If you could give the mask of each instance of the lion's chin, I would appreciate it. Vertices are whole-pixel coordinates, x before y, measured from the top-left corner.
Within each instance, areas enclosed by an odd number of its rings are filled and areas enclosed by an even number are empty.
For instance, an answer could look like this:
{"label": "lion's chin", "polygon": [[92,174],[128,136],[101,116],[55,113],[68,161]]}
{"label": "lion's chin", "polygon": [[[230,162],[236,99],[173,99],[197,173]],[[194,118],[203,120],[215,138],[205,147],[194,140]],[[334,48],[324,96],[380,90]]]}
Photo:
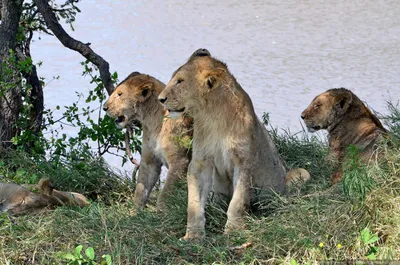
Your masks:
{"label": "lion's chin", "polygon": [[168,110],[169,113],[168,114],[169,117],[173,119],[177,119],[184,113],[185,109],[186,108],[183,108],[179,110]]}
{"label": "lion's chin", "polygon": [[319,126],[307,126],[308,132],[313,133],[321,129],[321,127]]}

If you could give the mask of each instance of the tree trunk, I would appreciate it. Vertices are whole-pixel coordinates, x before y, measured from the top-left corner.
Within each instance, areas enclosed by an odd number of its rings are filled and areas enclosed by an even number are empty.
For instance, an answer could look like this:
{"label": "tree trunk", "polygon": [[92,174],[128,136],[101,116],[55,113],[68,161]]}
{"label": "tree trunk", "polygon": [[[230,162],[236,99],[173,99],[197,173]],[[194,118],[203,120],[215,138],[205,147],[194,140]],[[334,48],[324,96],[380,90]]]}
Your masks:
{"label": "tree trunk", "polygon": [[15,50],[19,22],[22,11],[22,0],[2,0],[2,8],[1,12],[2,22],[0,25],[0,101],[0,144],[7,148],[11,144],[10,140],[16,134],[17,130],[15,124],[17,121],[21,104],[20,81],[20,77],[18,72],[13,64],[8,61],[10,49]]}

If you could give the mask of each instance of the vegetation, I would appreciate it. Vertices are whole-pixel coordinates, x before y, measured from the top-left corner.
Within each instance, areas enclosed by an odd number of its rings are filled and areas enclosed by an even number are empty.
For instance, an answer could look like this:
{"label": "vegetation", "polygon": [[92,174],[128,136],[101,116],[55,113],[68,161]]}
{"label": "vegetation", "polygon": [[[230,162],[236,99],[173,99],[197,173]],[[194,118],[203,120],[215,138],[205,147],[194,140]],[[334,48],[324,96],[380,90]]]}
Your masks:
{"label": "vegetation", "polygon": [[[100,159],[66,160],[60,163],[32,159],[20,153],[12,153],[0,160],[0,172],[8,181],[33,183],[43,176],[52,177],[60,188],[77,190],[86,194],[95,194],[92,205],[86,208],[60,207],[54,211],[32,216],[13,217],[5,215],[0,216],[0,264],[93,264],[170,264],[317,264],[322,260],[357,260],[362,261],[400,259],[400,152],[400,141],[396,136],[400,131],[392,131],[392,137],[382,143],[383,154],[380,161],[373,157],[367,165],[360,165],[355,155],[344,171],[344,181],[334,186],[329,185],[329,178],[334,169],[325,161],[326,143],[315,137],[308,138],[304,132],[294,135],[288,133],[278,134],[274,128],[271,133],[288,167],[304,167],[310,171],[313,179],[301,187],[294,187],[285,194],[260,203],[248,216],[247,229],[228,236],[222,233],[226,217],[225,212],[226,206],[210,201],[207,207],[206,239],[199,243],[189,243],[178,240],[185,234],[186,216],[186,191],[184,182],[169,199],[167,211],[157,212],[154,206],[156,193],[145,211],[136,212],[132,204],[133,184],[108,169],[106,164]],[[387,119],[391,129],[399,127],[398,106]],[[354,155],[355,150],[349,149],[349,156]]]}
{"label": "vegetation", "polygon": [[[301,187],[292,187],[282,196],[277,195],[259,203],[248,216],[247,229],[228,236],[222,233],[226,217],[226,205],[210,200],[207,207],[207,236],[203,242],[189,243],[178,240],[185,234],[187,197],[185,183],[181,183],[176,192],[169,197],[168,210],[157,212],[154,206],[157,194],[153,193],[147,210],[136,212],[132,203],[134,184],[129,177],[110,169],[102,157],[105,153],[113,153],[113,148],[124,149],[122,132],[116,129],[112,120],[101,113],[101,105],[117,83],[118,74],[109,72],[109,64],[90,48],[90,43],[85,44],[74,39],[65,32],[58,22],[62,20],[72,27],[75,17],[80,11],[76,4],[80,0],[68,0],[58,6],[55,1],[37,0],[27,1],[0,0],[0,170],[0,182],[36,184],[41,177],[51,177],[58,189],[81,192],[93,201],[87,208],[61,207],[45,213],[15,217],[4,214],[0,214],[0,264],[215,264],[318,264],[322,260],[359,260],[359,264],[372,260],[400,259],[400,107],[389,103],[390,115],[385,119],[392,136],[382,142],[380,160],[373,156],[367,165],[361,164],[357,157],[357,150],[350,146],[347,161],[344,167],[344,180],[333,187],[328,181],[334,169],[325,159],[327,149],[324,141],[316,137],[309,138],[304,132],[293,134],[271,129],[271,134],[288,168],[304,167],[312,174],[312,180]],[[44,110],[43,88],[45,81],[38,76],[37,69],[41,63],[35,64],[30,51],[31,38],[39,32],[54,35],[63,45],[80,53],[86,60],[82,62],[83,74],[91,77],[92,92],[85,98],[77,92],[79,99],[98,107],[78,108],[78,102],[66,106],[60,119],[53,118],[55,110]],[[69,137],[62,132],[64,125],[80,128],[76,137]],[[140,152],[140,132],[136,131],[130,148]],[[182,145],[191,146],[189,139],[179,139]]]}

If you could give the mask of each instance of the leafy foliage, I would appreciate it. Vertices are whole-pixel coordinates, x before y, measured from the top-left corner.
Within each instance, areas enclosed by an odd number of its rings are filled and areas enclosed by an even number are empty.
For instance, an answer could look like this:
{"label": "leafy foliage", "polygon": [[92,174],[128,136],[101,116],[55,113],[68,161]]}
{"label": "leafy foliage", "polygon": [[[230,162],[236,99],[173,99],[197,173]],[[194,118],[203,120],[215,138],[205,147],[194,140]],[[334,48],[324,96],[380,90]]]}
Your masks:
{"label": "leafy foliage", "polygon": [[[63,259],[68,261],[66,265],[95,265],[100,264],[95,261],[95,253],[93,248],[92,247],[88,247],[85,251],[85,255],[86,256],[82,255],[83,246],[82,245],[78,245],[75,249],[75,253],[66,253],[61,255]],[[110,255],[106,254],[105,253],[102,257],[102,262],[101,260],[100,265],[112,265],[112,260]]]}

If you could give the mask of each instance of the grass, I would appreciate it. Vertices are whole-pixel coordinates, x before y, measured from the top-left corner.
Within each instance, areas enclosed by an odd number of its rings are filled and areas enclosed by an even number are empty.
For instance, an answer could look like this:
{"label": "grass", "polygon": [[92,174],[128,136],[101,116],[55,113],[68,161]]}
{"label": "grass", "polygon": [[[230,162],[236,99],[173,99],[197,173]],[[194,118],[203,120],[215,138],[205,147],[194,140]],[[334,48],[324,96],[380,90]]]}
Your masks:
{"label": "grass", "polygon": [[169,209],[163,212],[157,212],[154,206],[156,194],[152,195],[152,200],[145,211],[136,212],[132,204],[133,184],[109,170],[101,160],[88,160],[71,163],[67,161],[56,164],[46,161],[37,161],[20,154],[10,154],[0,159],[0,175],[15,182],[34,182],[43,176],[52,177],[60,189],[81,191],[95,200],[88,208],[60,207],[54,211],[32,216],[10,217],[3,214],[0,218],[0,264],[67,264],[67,260],[63,259],[63,253],[74,253],[76,246],[93,247],[99,265],[103,254],[110,254],[114,264],[318,264],[323,260],[360,260],[366,263],[370,260],[400,259],[400,141],[396,135],[400,135],[400,112],[392,112],[390,131],[394,136],[381,144],[384,154],[381,160],[373,159],[366,165],[358,165],[356,159],[345,171],[344,181],[334,186],[329,185],[329,178],[334,169],[325,161],[326,143],[314,137],[310,138],[303,133],[293,135],[288,132],[279,135],[274,129],[271,134],[288,167],[303,167],[310,171],[313,179],[302,187],[292,188],[283,196],[276,195],[249,214],[246,229],[227,236],[222,233],[226,217],[225,212],[226,206],[209,203],[206,210],[206,240],[197,244],[189,244],[178,240],[185,234],[186,216],[186,191],[184,183],[169,199]]}

